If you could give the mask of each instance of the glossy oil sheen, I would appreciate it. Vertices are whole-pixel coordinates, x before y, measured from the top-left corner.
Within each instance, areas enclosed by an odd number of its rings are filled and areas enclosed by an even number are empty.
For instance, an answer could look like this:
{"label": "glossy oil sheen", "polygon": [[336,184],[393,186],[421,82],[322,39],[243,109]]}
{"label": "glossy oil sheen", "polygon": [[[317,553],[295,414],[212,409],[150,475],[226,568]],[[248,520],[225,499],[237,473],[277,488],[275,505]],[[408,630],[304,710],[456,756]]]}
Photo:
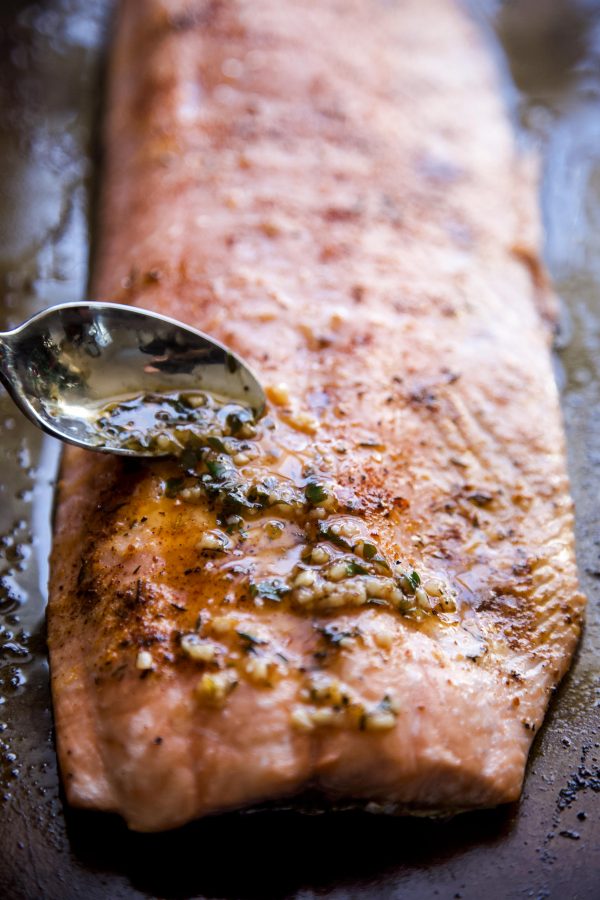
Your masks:
{"label": "glossy oil sheen", "polygon": [[[8,898],[233,897],[456,897],[596,897],[600,895],[600,514],[598,507],[600,452],[600,4],[597,0],[522,0],[501,5],[472,3],[491,39],[495,30],[510,55],[497,57],[505,70],[507,96],[520,137],[541,149],[546,257],[566,307],[557,364],[568,436],[570,469],[577,510],[578,554],[582,583],[589,598],[588,624],[577,660],[554,703],[533,752],[522,801],[519,807],[462,816],[449,823],[366,818],[355,812],[312,818],[284,812],[226,816],[165,835],[128,834],[118,819],[66,810],[60,793],[53,743],[43,622],[52,493],[59,447],[14,414],[8,396],[0,394],[0,892]],[[6,330],[50,303],[78,300],[85,296],[91,203],[92,139],[98,104],[98,77],[111,3],[100,0],[52,0],[37,4],[8,0],[0,10],[0,159],[3,174],[0,198],[0,330]],[[226,849],[236,864],[222,865]]]}

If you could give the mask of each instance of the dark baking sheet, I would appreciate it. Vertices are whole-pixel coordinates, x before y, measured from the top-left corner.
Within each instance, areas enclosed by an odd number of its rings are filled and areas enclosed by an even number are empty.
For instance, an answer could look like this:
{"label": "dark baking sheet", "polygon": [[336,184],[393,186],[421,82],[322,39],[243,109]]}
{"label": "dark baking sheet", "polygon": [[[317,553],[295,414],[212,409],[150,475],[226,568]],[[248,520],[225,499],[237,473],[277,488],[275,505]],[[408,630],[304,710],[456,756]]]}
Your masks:
{"label": "dark baking sheet", "polygon": [[[128,833],[118,818],[68,811],[60,792],[53,743],[43,625],[50,513],[57,447],[16,415],[5,393],[0,393],[0,896],[9,900],[148,897],[257,898],[283,897],[388,898],[600,898],[600,469],[600,0],[518,0],[501,4],[473,3],[473,8],[495,49],[520,138],[540,145],[543,162],[542,202],[546,232],[546,255],[567,310],[556,374],[562,386],[577,517],[578,550],[582,581],[590,600],[587,629],[575,665],[559,692],[534,748],[521,804],[503,809],[461,816],[446,822],[378,818],[358,813],[312,816],[269,812],[213,818],[169,834],[149,836]],[[94,148],[110,0],[2,0],[0,7],[0,330],[48,304],[85,297],[96,159]],[[494,36],[499,35],[508,57],[498,50]]]}

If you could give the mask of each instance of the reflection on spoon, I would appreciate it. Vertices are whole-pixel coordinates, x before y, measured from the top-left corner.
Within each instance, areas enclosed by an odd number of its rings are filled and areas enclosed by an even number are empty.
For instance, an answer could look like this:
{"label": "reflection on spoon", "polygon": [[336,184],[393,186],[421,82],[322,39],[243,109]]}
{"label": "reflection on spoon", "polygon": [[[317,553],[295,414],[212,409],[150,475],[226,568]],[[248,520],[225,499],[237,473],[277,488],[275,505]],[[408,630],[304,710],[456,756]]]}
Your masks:
{"label": "reflection on spoon", "polygon": [[265,411],[265,396],[257,378],[244,362],[219,342],[177,321],[140,309],[114,304],[89,302],[58,305],[47,309],[11,332],[0,334],[0,377],[17,405],[32,422],[55,437],[81,447],[128,456],[160,456],[178,452],[200,435],[234,434],[236,427],[247,427]]}

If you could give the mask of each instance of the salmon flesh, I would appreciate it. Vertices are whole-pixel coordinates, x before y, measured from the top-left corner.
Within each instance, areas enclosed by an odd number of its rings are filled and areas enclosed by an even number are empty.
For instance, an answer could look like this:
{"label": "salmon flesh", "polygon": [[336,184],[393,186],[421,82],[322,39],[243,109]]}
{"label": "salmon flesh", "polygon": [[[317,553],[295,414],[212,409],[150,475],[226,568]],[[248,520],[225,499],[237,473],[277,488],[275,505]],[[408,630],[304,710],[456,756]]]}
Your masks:
{"label": "salmon flesh", "polygon": [[318,0],[145,0],[125,0],[116,23],[105,124],[105,157],[93,297],[153,309],[208,332],[248,360],[268,388],[268,415],[255,424],[229,420],[223,436],[188,460],[129,461],[71,448],[64,453],[54,534],[48,628],[58,749],[68,800],[77,806],[118,812],[136,831],[171,829],[196,817],[319,791],[325,805],[353,802],[375,810],[422,813],[489,807],[518,799],[530,746],[554,689],[567,669],[580,633],[584,600],[578,588],[563,433],[550,355],[555,303],[539,261],[535,169],[517,153],[491,59],[475,25],[454,0]]}

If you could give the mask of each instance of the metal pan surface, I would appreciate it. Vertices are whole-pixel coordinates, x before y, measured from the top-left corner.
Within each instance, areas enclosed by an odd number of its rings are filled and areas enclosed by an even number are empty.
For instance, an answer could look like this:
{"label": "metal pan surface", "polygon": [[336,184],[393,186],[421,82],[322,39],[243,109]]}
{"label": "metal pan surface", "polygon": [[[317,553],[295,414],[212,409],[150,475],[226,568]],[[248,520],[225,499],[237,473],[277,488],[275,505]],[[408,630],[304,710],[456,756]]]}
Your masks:
{"label": "metal pan surface", "polygon": [[[130,834],[117,818],[68,810],[61,792],[54,751],[44,628],[50,516],[58,447],[15,413],[6,394],[0,392],[0,896],[9,900],[112,900],[142,898],[401,898],[596,898],[600,896],[600,294],[600,0],[507,0],[503,3],[471,3],[496,54],[519,138],[539,146],[543,163],[542,191],[546,256],[566,311],[555,371],[562,387],[573,491],[577,508],[578,555],[583,587],[589,598],[588,623],[576,662],[557,695],[533,750],[522,800],[518,805],[443,821],[378,818],[352,811],[313,816],[283,811],[221,816],[163,835]],[[112,0],[4,0],[0,7],[0,330],[6,330],[46,305],[85,298],[97,162],[94,149],[101,98],[101,74]]]}

